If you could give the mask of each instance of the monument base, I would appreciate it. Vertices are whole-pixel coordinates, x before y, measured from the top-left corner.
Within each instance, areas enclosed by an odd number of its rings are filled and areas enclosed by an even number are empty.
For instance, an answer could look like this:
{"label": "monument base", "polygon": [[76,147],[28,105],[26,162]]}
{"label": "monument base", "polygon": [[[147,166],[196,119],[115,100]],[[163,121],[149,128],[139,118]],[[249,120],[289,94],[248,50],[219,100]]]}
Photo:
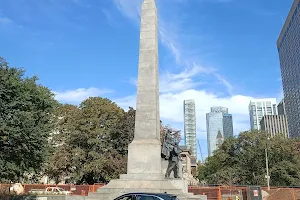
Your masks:
{"label": "monument base", "polygon": [[[112,200],[117,197],[121,195],[126,193],[137,192],[162,193],[174,194],[181,200],[188,200],[192,199],[205,200],[207,199],[205,195],[193,195],[192,193],[188,193],[188,181],[181,179],[165,179],[163,174],[159,174],[153,175],[151,180],[147,179],[150,177],[141,178],[143,175],[129,174],[120,175],[120,179],[111,180],[108,184],[99,189],[94,193],[89,193],[87,200]],[[149,177],[149,174],[145,175]]]}

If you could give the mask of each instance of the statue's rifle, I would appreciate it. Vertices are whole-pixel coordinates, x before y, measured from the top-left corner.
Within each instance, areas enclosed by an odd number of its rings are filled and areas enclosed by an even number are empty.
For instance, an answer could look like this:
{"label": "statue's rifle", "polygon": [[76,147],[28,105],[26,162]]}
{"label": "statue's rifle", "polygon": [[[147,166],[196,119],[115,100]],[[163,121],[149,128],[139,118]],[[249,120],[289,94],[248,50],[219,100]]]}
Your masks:
{"label": "statue's rifle", "polygon": [[176,147],[180,149],[182,151],[184,150],[182,149],[177,145],[174,145],[174,144],[167,141],[166,142],[166,143],[174,147]]}

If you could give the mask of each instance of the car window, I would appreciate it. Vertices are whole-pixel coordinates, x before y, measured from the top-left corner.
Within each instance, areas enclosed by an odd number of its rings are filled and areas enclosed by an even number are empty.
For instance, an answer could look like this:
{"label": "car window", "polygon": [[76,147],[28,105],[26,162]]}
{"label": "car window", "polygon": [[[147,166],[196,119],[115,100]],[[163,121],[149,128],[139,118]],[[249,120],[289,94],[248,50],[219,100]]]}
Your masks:
{"label": "car window", "polygon": [[127,196],[120,197],[116,200],[134,200],[133,196],[129,195],[125,195]]}
{"label": "car window", "polygon": [[141,195],[137,197],[137,200],[161,200],[159,198],[151,196]]}

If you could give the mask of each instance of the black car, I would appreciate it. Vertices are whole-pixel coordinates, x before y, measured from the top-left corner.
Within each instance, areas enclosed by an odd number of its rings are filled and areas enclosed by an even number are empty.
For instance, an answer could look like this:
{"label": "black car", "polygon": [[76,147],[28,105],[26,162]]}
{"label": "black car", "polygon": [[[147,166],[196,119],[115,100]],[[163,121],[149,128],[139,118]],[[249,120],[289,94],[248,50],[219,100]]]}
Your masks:
{"label": "black car", "polygon": [[177,200],[179,199],[175,196],[170,194],[164,193],[128,193],[116,198],[116,199],[113,200]]}

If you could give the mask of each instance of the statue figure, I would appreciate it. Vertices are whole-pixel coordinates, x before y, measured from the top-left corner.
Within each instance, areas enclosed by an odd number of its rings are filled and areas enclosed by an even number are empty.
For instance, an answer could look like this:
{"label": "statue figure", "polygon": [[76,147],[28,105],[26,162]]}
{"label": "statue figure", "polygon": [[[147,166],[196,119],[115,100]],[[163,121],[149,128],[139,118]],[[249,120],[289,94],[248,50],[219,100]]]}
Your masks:
{"label": "statue figure", "polygon": [[178,175],[179,165],[178,165],[180,158],[180,154],[182,151],[179,147],[179,142],[177,138],[175,138],[175,134],[168,130],[168,131],[165,136],[162,147],[162,155],[167,161],[168,159],[168,167],[166,171],[165,177],[168,178],[169,178],[172,171],[174,172],[174,178],[180,178]]}

